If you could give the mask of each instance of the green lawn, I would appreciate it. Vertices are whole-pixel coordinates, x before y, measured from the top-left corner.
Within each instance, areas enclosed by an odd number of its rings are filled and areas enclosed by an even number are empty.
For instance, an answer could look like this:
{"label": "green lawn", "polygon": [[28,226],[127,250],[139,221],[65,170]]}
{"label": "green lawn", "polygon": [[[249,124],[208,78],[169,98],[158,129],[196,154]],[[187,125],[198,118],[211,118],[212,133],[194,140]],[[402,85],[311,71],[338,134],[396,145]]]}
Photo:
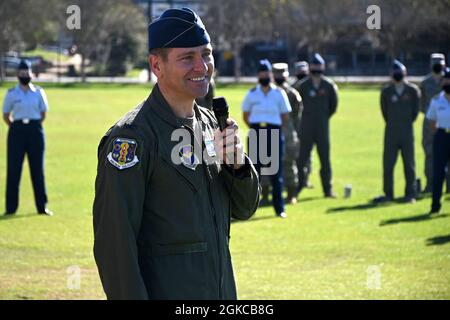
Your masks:
{"label": "green lawn", "polygon": [[[318,169],[318,159],[314,159],[312,181],[316,188],[302,192],[299,204],[287,207],[288,220],[275,219],[271,207],[260,208],[253,219],[247,222],[233,223],[231,247],[240,299],[450,299],[450,225],[448,197],[441,214],[432,218],[425,215],[430,205],[430,198],[425,198],[414,205],[396,204],[375,208],[368,205],[368,200],[380,194],[382,171],[381,164],[383,125],[378,104],[379,87],[363,87],[347,86],[341,88],[340,106],[331,123],[332,159],[335,189],[339,196],[337,200],[322,199]],[[100,137],[120,116],[147,96],[149,87],[133,85],[83,85],[67,86],[45,85],[51,109],[45,126],[47,138],[46,171],[50,207],[56,214],[52,218],[36,215],[28,168],[24,165],[19,212],[15,217],[8,218],[0,217],[0,299],[91,299],[104,298],[92,253],[93,236],[91,211],[96,164],[96,148]],[[226,96],[232,108],[232,116],[241,121],[240,104],[249,86],[227,86],[218,89],[218,94]],[[0,125],[1,152],[4,156],[0,159],[0,193],[4,202],[6,166],[6,125]],[[423,178],[423,154],[420,144],[422,115],[416,125],[416,151],[417,173]],[[76,290],[67,289],[71,266],[78,266],[81,271],[81,287]],[[396,196],[403,196],[404,183],[402,165],[399,160],[396,172]],[[342,199],[344,185],[349,183],[354,187],[352,199]],[[8,86],[4,85],[0,87],[0,95],[2,99]],[[244,128],[240,135],[245,136]]]}

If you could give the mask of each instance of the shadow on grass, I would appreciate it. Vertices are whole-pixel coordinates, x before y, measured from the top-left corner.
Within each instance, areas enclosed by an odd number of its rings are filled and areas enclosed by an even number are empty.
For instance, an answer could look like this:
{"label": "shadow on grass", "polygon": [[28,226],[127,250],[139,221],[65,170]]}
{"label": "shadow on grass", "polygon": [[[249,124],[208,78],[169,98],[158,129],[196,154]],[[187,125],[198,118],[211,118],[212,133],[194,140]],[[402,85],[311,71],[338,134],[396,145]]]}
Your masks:
{"label": "shadow on grass", "polygon": [[449,235],[439,236],[433,237],[426,240],[426,244],[427,246],[438,245],[442,245],[448,243],[450,243],[450,233]]}
{"label": "shadow on grass", "polygon": [[0,217],[0,221],[7,220],[17,219],[24,218],[38,217],[39,215],[36,213],[29,213],[25,214],[19,214],[5,215],[1,215]]}
{"label": "shadow on grass", "polygon": [[[328,213],[337,213],[345,211],[353,211],[368,210],[377,208],[381,208],[388,207],[394,205],[402,204],[409,205],[404,199],[405,198],[397,198],[392,201],[381,203],[376,203],[372,201],[372,200],[364,204],[360,204],[351,206],[345,206],[333,208],[331,208],[326,211]],[[425,199],[421,197],[416,199],[417,203],[418,202]]]}
{"label": "shadow on grass", "polygon": [[319,196],[315,197],[303,197],[305,198],[300,197],[298,201],[299,203],[312,201],[316,200],[320,200],[325,198],[324,197],[320,197]]}
{"label": "shadow on grass", "polygon": [[441,218],[445,218],[449,216],[448,214],[431,215],[428,213],[424,213],[426,214],[422,214],[413,216],[394,219],[384,220],[380,222],[379,226],[383,226],[401,223],[419,222],[432,220]]}
{"label": "shadow on grass", "polygon": [[242,223],[251,222],[259,220],[277,219],[282,220],[284,220],[274,215],[273,216],[269,216],[253,217],[248,220],[241,220],[233,219],[232,218],[231,223]]}

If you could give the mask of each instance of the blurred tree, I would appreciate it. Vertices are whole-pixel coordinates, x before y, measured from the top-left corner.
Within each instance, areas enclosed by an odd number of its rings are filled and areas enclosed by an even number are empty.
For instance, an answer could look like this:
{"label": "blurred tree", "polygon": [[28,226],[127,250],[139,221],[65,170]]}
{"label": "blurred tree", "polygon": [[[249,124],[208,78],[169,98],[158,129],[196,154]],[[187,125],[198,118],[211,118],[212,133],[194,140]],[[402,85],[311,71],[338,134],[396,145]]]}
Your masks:
{"label": "blurred tree", "polygon": [[[123,64],[119,69],[123,69],[129,58],[135,56],[140,52],[144,52],[146,43],[146,19],[144,13],[130,0],[98,0],[94,1],[86,0],[65,0],[67,5],[72,4],[78,5],[81,10],[81,30],[68,30],[67,32],[73,36],[74,43],[77,47],[77,52],[82,55],[81,70],[82,81],[85,81],[86,75],[86,59],[92,59],[106,67],[109,60]],[[128,50],[122,51],[117,49],[118,44],[128,40]],[[120,52],[120,59],[113,56]],[[112,51],[114,45],[116,49]],[[110,67],[108,71],[113,71]]]}
{"label": "blurred tree", "polygon": [[[23,0],[19,1],[11,0],[2,0],[0,3],[0,57],[2,57],[9,51],[21,51],[27,49],[32,49],[36,47],[37,43],[48,41],[56,37],[56,25],[53,19],[55,16],[57,0]],[[0,81],[3,81],[4,76],[3,63],[0,63]]]}

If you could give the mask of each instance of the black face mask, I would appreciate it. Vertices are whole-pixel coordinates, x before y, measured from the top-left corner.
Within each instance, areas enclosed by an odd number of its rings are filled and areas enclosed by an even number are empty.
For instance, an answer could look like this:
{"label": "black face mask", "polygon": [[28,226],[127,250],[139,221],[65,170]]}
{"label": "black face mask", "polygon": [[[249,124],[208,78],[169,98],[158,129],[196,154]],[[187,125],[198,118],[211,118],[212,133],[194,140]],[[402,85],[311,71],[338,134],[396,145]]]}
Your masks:
{"label": "black face mask", "polygon": [[322,75],[323,73],[323,71],[321,70],[312,70],[309,72],[313,75]]}
{"label": "black face mask", "polygon": [[433,72],[437,74],[440,74],[442,72],[443,66],[440,64],[434,64],[432,67]]}
{"label": "black face mask", "polygon": [[261,78],[258,80],[262,87],[263,86],[265,87],[268,86],[270,82],[270,78]]}
{"label": "black face mask", "polygon": [[302,80],[308,76],[305,74],[297,74],[296,76],[298,80]]}
{"label": "black face mask", "polygon": [[18,77],[19,82],[23,85],[25,86],[28,85],[31,80],[31,78],[29,77]]}
{"label": "black face mask", "polygon": [[446,84],[442,86],[442,88],[446,94],[450,94],[450,84]]}
{"label": "black face mask", "polygon": [[274,80],[277,85],[281,86],[285,81],[285,79],[283,78],[275,78]]}
{"label": "black face mask", "polygon": [[394,73],[392,77],[396,82],[399,82],[403,80],[404,78],[404,77],[403,73]]}

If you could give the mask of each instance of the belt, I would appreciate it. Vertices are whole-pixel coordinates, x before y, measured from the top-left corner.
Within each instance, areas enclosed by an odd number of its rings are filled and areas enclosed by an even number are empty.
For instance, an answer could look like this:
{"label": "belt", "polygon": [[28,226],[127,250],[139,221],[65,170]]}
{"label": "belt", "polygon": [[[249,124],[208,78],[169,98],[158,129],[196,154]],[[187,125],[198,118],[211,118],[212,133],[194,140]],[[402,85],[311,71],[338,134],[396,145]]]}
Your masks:
{"label": "belt", "polygon": [[19,123],[27,125],[27,124],[34,123],[38,123],[42,120],[33,119],[23,118],[25,119],[20,119],[14,120],[14,123]]}
{"label": "belt", "polygon": [[280,128],[282,126],[278,125],[275,125],[270,123],[264,122],[260,122],[258,123],[253,123],[250,125],[257,125],[261,128],[265,128],[269,126]]}

